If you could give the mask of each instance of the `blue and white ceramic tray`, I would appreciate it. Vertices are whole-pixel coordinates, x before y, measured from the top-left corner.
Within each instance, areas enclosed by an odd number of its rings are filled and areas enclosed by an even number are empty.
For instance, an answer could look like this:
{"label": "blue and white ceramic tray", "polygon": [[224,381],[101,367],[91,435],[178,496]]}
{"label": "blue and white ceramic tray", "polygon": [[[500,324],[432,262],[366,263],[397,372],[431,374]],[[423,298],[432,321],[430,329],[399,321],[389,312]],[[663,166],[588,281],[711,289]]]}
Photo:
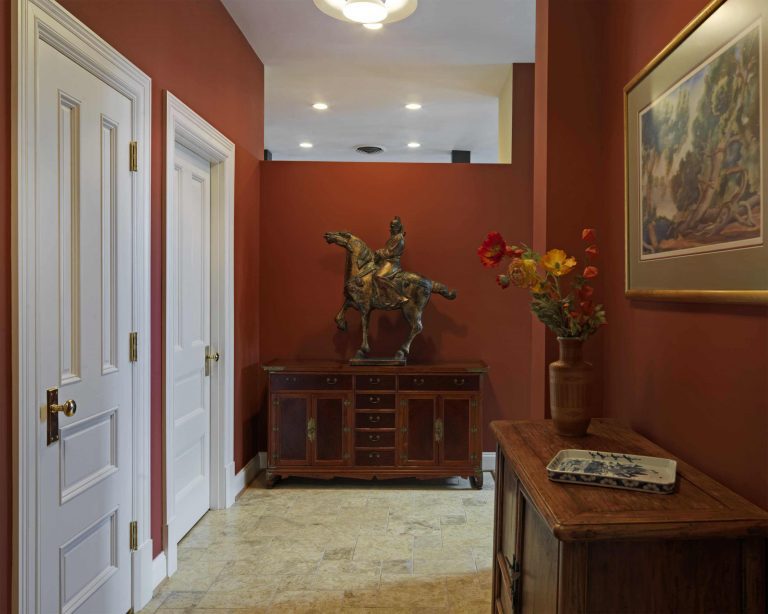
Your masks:
{"label": "blue and white ceramic tray", "polygon": [[561,482],[616,488],[663,494],[669,494],[674,491],[676,479],[676,461],[662,458],[585,450],[566,449],[561,451],[551,460],[546,469],[550,480]]}

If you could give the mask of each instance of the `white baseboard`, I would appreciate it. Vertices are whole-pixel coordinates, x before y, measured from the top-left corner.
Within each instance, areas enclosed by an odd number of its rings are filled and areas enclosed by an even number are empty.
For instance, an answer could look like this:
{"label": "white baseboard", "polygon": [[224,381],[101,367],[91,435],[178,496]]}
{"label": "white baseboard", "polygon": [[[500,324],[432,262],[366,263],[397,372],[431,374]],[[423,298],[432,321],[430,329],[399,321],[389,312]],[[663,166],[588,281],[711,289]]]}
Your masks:
{"label": "white baseboard", "polygon": [[[260,463],[259,455],[255,455],[245,466],[241,471],[234,475],[228,481],[227,496],[228,506],[232,504],[236,498],[256,476],[259,473]],[[228,471],[228,476],[230,475]]]}
{"label": "white baseboard", "polygon": [[165,552],[161,552],[152,562],[152,581],[153,591],[167,576],[167,561]]}
{"label": "white baseboard", "polygon": [[259,463],[259,470],[266,469],[268,465],[268,459],[266,450],[258,453]]}
{"label": "white baseboard", "polygon": [[152,539],[147,539],[134,551],[131,552],[131,565],[133,577],[133,588],[132,601],[137,611],[144,607],[152,599],[153,585],[152,587],[153,572],[152,557]]}
{"label": "white baseboard", "polygon": [[496,464],[496,452],[482,452],[482,471],[491,471],[495,470]]}

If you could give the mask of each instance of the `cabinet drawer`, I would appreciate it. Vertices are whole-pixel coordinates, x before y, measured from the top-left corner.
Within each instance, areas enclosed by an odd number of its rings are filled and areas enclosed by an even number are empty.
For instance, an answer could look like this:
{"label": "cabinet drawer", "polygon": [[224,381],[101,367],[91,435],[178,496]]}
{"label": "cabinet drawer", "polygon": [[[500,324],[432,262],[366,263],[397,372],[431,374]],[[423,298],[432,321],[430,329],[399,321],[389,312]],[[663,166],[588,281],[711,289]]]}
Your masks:
{"label": "cabinet drawer", "polygon": [[356,428],[395,428],[395,412],[356,412],[355,423]]}
{"label": "cabinet drawer", "polygon": [[274,373],[270,375],[270,385],[272,391],[289,390],[352,390],[352,376],[348,375],[330,374],[316,374]]}
{"label": "cabinet drawer", "polygon": [[364,451],[358,450],[355,455],[356,465],[359,466],[394,466],[395,453],[394,450],[378,450]]}
{"label": "cabinet drawer", "polygon": [[395,430],[365,430],[367,431],[357,430],[355,436],[355,447],[395,447]]}
{"label": "cabinet drawer", "polygon": [[395,390],[396,385],[395,376],[393,375],[359,375],[355,376],[355,385],[357,390],[365,391],[372,390]]}
{"label": "cabinet drawer", "polygon": [[427,374],[423,375],[413,375],[409,374],[398,376],[399,389],[405,391],[417,391],[421,390],[438,391],[475,391],[479,390],[479,375],[431,375]]}
{"label": "cabinet drawer", "polygon": [[372,393],[356,394],[355,405],[357,409],[395,409],[395,394],[381,394],[373,392]]}

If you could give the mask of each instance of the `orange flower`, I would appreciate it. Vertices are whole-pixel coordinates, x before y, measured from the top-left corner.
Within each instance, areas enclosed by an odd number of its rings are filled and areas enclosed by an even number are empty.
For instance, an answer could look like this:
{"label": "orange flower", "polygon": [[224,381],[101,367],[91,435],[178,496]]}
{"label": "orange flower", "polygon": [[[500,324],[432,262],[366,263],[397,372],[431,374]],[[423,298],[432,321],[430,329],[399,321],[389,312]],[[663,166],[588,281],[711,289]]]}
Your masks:
{"label": "orange flower", "polygon": [[498,265],[505,255],[507,247],[503,237],[497,232],[490,232],[477,251],[477,252],[484,267],[493,267]]}
{"label": "orange flower", "polygon": [[586,228],[582,230],[582,238],[585,242],[594,243],[596,239],[596,234],[594,228]]}
{"label": "orange flower", "polygon": [[576,258],[568,257],[565,251],[558,249],[551,249],[541,259],[541,263],[543,267],[554,275],[558,277],[568,274],[577,264]]}
{"label": "orange flower", "polygon": [[598,271],[597,267],[591,265],[586,267],[585,268],[583,272],[583,277],[587,279],[589,279],[597,277],[598,273]]}
{"label": "orange flower", "polygon": [[585,253],[590,257],[595,257],[599,255],[599,250],[597,246],[597,245],[592,244],[594,245],[591,245],[585,249]]}

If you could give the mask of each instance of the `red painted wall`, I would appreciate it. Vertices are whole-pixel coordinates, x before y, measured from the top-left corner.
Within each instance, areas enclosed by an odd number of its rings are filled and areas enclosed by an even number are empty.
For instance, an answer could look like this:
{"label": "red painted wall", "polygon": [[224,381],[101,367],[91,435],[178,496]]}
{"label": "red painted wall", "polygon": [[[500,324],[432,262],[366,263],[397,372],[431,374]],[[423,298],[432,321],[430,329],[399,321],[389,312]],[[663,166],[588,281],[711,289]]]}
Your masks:
{"label": "red painted wall", "polygon": [[623,140],[622,87],[649,61],[707,4],[706,0],[629,0],[611,3],[604,16],[604,39],[605,82],[601,89],[603,138],[602,197],[599,202],[609,229],[603,257],[610,324],[604,336],[604,377],[605,413],[628,421],[637,429],[762,507],[768,507],[768,312],[764,307],[711,306],[700,304],[676,305],[626,300],[623,295],[624,274],[623,267]]}
{"label": "red painted wall", "polygon": [[[768,316],[765,308],[629,301],[624,298],[624,253],[623,86],[703,8],[708,0],[627,0],[607,2],[600,0],[539,0],[537,28],[537,53],[536,148],[534,232],[539,242],[554,246],[582,224],[598,226],[601,242],[602,295],[607,308],[609,324],[588,343],[602,380],[602,415],[620,418],[650,438],[763,507],[768,507]],[[534,388],[532,414],[544,415],[543,390]],[[541,355],[542,345],[534,339],[533,353]],[[551,361],[551,344],[545,362]]]}
{"label": "red painted wall", "polygon": [[[235,229],[235,387],[235,458],[238,471],[256,452],[253,424],[255,400],[247,385],[247,375],[258,361],[258,328],[254,321],[258,316],[258,263],[259,163],[263,156],[263,65],[218,0],[163,0],[62,0],[63,5],[152,78],[152,182],[151,186],[152,318],[152,534],[155,556],[162,550],[162,360],[163,206],[162,199],[163,121],[162,90],[171,91],[236,143]],[[0,259],[0,406],[4,414],[0,433],[0,479],[11,485],[10,306],[10,40],[10,2],[2,2],[0,10],[0,180],[0,244],[4,253]],[[11,499],[6,495],[0,513],[0,611],[10,611]]]}
{"label": "red painted wall", "polygon": [[[333,321],[342,301],[344,251],[324,243],[323,231],[346,229],[365,239],[374,250],[382,246],[388,236],[388,223],[395,214],[402,217],[408,238],[403,266],[458,289],[458,299],[452,302],[435,295],[424,313],[424,331],[412,344],[411,362],[422,362],[482,359],[490,365],[489,383],[486,387],[485,420],[527,417],[530,318],[523,293],[502,292],[494,282],[495,273],[481,269],[475,250],[489,230],[497,229],[510,238],[530,242],[531,216],[531,133],[533,72],[531,65],[517,71],[514,133],[517,141],[512,165],[412,164],[265,162],[262,166],[261,268],[261,356],[264,361],[279,358],[348,360],[360,344],[359,314],[350,310],[348,332],[338,332]],[[376,313],[372,318],[372,348],[375,353],[392,355],[408,333],[399,313]],[[490,434],[485,433],[485,450],[494,449]]]}

